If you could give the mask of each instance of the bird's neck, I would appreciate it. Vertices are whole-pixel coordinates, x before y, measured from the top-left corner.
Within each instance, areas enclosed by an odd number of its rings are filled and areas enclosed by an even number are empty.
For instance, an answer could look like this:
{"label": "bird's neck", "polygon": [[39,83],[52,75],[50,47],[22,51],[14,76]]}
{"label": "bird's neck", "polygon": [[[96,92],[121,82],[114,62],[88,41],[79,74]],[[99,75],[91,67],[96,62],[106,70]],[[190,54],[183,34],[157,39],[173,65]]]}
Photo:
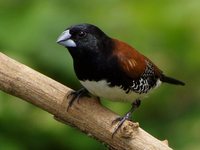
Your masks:
{"label": "bird's neck", "polygon": [[113,43],[111,39],[107,37],[107,39],[106,40],[102,40],[96,47],[96,48],[91,49],[77,48],[68,48],[68,49],[70,53],[73,58],[74,68],[76,74],[79,79],[79,80],[83,80],[92,78],[96,78],[96,80],[99,80],[102,75],[102,74],[106,74],[105,71],[106,70],[110,70],[107,68],[109,68],[111,64],[109,62],[110,56],[112,55]]}

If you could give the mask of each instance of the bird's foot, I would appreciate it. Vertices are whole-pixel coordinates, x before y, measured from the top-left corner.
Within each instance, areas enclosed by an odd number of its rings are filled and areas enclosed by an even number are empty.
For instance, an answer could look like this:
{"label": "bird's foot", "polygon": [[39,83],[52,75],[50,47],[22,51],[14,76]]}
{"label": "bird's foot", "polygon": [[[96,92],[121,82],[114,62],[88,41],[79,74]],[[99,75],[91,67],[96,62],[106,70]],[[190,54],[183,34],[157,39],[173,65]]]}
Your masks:
{"label": "bird's foot", "polygon": [[85,97],[90,97],[89,92],[84,88],[82,88],[76,91],[72,91],[67,97],[67,98],[72,97],[69,102],[67,109],[67,112],[69,108],[73,105],[74,101],[75,101],[79,102],[79,98],[82,97],[87,96]]}
{"label": "bird's foot", "polygon": [[126,120],[130,120],[131,116],[132,113],[140,106],[141,102],[139,99],[136,99],[132,104],[132,106],[130,110],[122,117],[117,117],[114,121],[113,119],[112,124],[116,124],[114,123],[118,122],[118,124],[115,128],[113,133],[112,134],[112,139],[113,137],[117,132]]}
{"label": "bird's foot", "polygon": [[118,124],[115,128],[113,133],[112,134],[112,139],[113,137],[121,127],[126,120],[130,120],[131,114],[131,112],[126,113],[123,117],[117,117],[114,121],[113,119],[112,124],[116,124],[114,123],[118,122]]}

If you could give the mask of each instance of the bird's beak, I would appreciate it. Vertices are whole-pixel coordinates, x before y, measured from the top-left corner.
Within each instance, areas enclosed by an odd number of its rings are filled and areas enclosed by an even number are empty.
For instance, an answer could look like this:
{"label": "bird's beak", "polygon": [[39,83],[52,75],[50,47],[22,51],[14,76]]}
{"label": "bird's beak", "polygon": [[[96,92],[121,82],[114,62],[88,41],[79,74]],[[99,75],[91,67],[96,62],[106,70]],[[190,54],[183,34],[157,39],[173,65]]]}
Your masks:
{"label": "bird's beak", "polygon": [[76,47],[76,43],[71,39],[69,38],[71,38],[71,34],[70,34],[69,30],[67,30],[63,32],[58,38],[56,42],[61,45],[62,45],[66,47]]}

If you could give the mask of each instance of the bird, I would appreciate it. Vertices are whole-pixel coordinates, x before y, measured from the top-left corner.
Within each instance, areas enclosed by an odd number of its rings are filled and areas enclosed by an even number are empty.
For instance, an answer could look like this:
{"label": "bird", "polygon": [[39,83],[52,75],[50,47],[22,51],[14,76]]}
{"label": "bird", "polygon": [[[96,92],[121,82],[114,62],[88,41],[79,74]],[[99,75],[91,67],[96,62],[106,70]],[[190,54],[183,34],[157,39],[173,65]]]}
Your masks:
{"label": "bird", "polygon": [[73,25],[64,30],[58,38],[57,43],[67,48],[73,60],[73,66],[77,77],[83,87],[80,90],[72,92],[73,97],[69,103],[68,108],[70,108],[75,100],[77,100],[81,97],[90,94],[95,96],[99,98],[104,98],[112,101],[127,102],[131,103],[131,108],[125,115],[121,117],[117,117],[112,123],[118,123],[113,132],[112,137],[119,129],[126,120],[130,120],[132,113],[140,106],[142,98],[144,98],[155,89],[161,85],[161,83],[167,83],[177,85],[185,85],[185,83],[171,77],[165,75],[162,70],[157,67],[151,60],[142,54],[134,48],[128,44],[120,40],[113,38],[109,36],[105,33],[98,27],[94,25],[86,23],[81,24]]}

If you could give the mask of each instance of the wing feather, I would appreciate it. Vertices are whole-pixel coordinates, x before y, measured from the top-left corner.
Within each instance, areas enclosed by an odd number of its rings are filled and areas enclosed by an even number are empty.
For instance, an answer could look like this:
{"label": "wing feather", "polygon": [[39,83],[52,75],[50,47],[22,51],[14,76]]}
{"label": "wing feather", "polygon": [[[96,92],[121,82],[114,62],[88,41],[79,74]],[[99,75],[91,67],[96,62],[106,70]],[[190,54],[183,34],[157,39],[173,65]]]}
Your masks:
{"label": "wing feather", "polygon": [[122,69],[123,73],[124,72],[130,77],[134,80],[136,80],[140,78],[145,71],[146,67],[147,67],[147,63],[151,63],[153,66],[155,74],[158,77],[160,77],[162,73],[162,71],[158,69],[158,67],[153,64],[149,59],[140,53],[135,49],[127,44],[121,41],[114,39],[113,39],[115,43],[115,48],[113,52],[113,54],[117,59],[121,69]]}

